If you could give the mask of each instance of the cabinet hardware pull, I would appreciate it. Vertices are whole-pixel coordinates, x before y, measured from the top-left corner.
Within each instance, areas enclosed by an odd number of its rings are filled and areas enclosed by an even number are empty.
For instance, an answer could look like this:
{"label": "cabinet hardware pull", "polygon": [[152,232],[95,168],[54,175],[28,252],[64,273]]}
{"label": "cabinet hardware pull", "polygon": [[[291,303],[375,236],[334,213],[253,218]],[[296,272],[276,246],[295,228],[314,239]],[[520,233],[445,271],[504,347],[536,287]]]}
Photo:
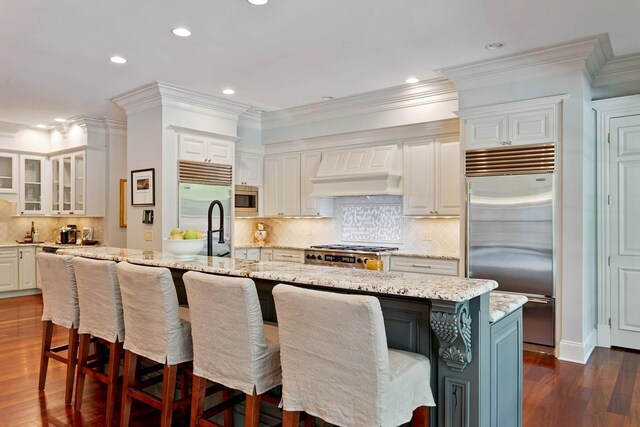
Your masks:
{"label": "cabinet hardware pull", "polygon": [[23,257],[22,251],[20,251],[19,256],[20,259],[24,258]]}
{"label": "cabinet hardware pull", "polygon": [[436,211],[434,211],[435,214],[439,214],[438,213],[437,209]]}
{"label": "cabinet hardware pull", "polygon": [[414,264],[410,265],[413,267],[420,268],[433,268],[429,265],[425,265]]}
{"label": "cabinet hardware pull", "polygon": [[281,257],[292,258],[294,257],[291,255],[290,255],[281,254]]}
{"label": "cabinet hardware pull", "polygon": [[508,146],[509,145],[512,145],[512,140],[511,142],[510,140],[506,142]]}
{"label": "cabinet hardware pull", "polygon": [[528,302],[544,304],[548,304],[549,303],[547,300],[541,299],[536,298],[528,297]]}

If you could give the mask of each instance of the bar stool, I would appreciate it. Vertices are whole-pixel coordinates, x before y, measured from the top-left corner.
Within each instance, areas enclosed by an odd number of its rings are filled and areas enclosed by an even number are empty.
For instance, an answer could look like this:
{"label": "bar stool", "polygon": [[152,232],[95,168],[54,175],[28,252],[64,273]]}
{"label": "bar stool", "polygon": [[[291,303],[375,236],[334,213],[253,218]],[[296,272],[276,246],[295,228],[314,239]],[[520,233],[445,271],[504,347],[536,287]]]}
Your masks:
{"label": "bar stool", "polygon": [[[178,369],[183,363],[192,361],[191,331],[188,308],[179,307],[174,283],[169,269],[134,265],[126,262],[121,262],[115,267],[121,292],[126,335],[124,342],[125,356],[124,363],[121,426],[129,426],[132,398],[161,410],[161,427],[170,427],[174,409],[184,409],[190,404],[190,398],[186,394],[186,384],[182,375],[181,395],[179,400],[174,400]],[[136,367],[139,355],[164,365],[161,399],[135,386]]]}
{"label": "bar stool", "polygon": [[[80,312],[79,337],[79,356],[77,368],[74,406],[76,411],[81,410],[85,378],[87,375],[107,384],[106,425],[111,426],[113,421],[116,393],[116,384],[118,379],[124,335],[124,325],[120,290],[116,274],[116,263],[112,261],[106,261],[75,257],[73,261],[73,266],[76,276]],[[89,363],[89,350],[90,340],[92,336],[109,344],[109,362],[106,374],[92,368]]]}
{"label": "bar stool", "polygon": [[[281,375],[278,331],[278,327],[264,324],[259,300],[254,282],[247,278],[232,278],[188,271],[183,277],[189,303],[192,325],[194,352],[191,427],[217,425],[207,419],[219,409],[214,407],[209,413],[204,413],[205,393],[207,380],[235,390],[241,390],[246,396],[245,426],[257,427],[259,423],[261,399],[276,404],[281,400],[264,394],[269,390],[281,384]],[[225,412],[225,426],[229,427],[232,422],[231,409],[226,409],[244,396],[238,395],[232,402],[220,406]],[[225,399],[229,397],[227,392]]]}
{"label": "bar stool", "polygon": [[280,284],[273,289],[279,327],[283,381],[283,427],[297,426],[300,410],[316,416],[330,423],[342,426],[397,426],[410,421],[413,414],[413,425],[429,426],[429,406],[435,406],[430,386],[430,362],[424,355],[388,349],[382,313],[378,299],[371,296],[349,295],[311,290]]}
{"label": "bar stool", "polygon": [[[54,359],[67,365],[65,387],[65,406],[71,403],[77,358],[79,314],[76,282],[72,262],[72,257],[39,252],[36,257],[41,277],[41,284],[43,300],[43,333],[38,390],[44,390],[45,386],[49,359]],[[54,324],[69,329],[68,343],[51,349],[51,344]],[[67,357],[63,356],[57,353],[67,350]]]}

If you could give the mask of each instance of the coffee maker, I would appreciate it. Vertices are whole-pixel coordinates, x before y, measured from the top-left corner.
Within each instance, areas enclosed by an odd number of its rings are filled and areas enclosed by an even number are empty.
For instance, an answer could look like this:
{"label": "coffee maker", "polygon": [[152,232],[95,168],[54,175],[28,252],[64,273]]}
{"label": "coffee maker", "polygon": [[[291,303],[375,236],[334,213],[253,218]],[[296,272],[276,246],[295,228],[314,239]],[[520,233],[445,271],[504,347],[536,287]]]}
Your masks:
{"label": "coffee maker", "polygon": [[65,227],[62,227],[60,231],[60,243],[65,244],[76,244],[77,240],[77,229],[76,225],[69,224]]}

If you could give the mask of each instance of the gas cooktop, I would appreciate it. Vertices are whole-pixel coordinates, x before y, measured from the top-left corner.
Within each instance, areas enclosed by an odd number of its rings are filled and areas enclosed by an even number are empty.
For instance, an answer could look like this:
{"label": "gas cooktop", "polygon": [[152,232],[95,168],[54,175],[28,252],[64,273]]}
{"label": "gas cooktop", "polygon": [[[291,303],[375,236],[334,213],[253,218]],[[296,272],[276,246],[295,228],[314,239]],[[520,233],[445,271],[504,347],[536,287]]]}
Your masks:
{"label": "gas cooktop", "polygon": [[366,246],[368,245],[355,245],[333,244],[328,245],[319,245],[311,246],[312,249],[319,249],[337,251],[345,251],[352,252],[356,251],[361,252],[384,252],[398,250],[398,247]]}
{"label": "gas cooktop", "polygon": [[394,251],[399,249],[394,247],[371,246],[365,245],[354,245],[334,244],[332,245],[315,245],[305,251],[305,263],[310,264],[335,266],[340,267],[365,268],[366,261],[372,259],[379,259],[386,257],[383,253]]}

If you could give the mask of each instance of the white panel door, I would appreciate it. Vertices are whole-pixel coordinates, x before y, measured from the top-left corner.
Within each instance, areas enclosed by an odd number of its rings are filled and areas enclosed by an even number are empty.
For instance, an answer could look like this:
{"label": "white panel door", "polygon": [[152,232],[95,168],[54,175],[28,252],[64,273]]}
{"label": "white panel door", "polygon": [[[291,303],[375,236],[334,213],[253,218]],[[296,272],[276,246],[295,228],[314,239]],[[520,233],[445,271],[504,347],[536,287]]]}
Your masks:
{"label": "white panel door", "polygon": [[18,262],[17,251],[14,249],[0,250],[0,291],[9,291],[18,289]]}
{"label": "white panel door", "polygon": [[281,157],[275,156],[273,157],[265,157],[264,162],[264,215],[269,216],[278,215],[282,214],[281,176],[282,172],[282,166]]}
{"label": "white panel door", "polygon": [[466,149],[471,150],[476,149],[502,146],[507,139],[507,115],[498,115],[494,116],[465,119],[465,133]]}
{"label": "white panel door", "polygon": [[199,136],[187,135],[181,134],[179,138],[179,160],[199,161],[202,162],[207,158],[207,138]]}
{"label": "white panel door", "polygon": [[348,150],[346,153],[344,165],[342,172],[345,173],[362,173],[365,169],[367,159],[367,155],[370,151],[366,148],[361,149],[356,149]]}
{"label": "white panel door", "polygon": [[520,113],[513,113],[509,115],[509,137],[510,145],[520,145],[555,142],[555,135],[551,135],[555,129],[554,116],[554,108],[548,108],[544,109],[534,110]]}
{"label": "white panel door", "polygon": [[434,197],[435,193],[434,176],[434,143],[432,139],[415,142],[405,143],[403,149],[403,183],[404,189],[403,193],[404,215],[432,215],[434,210]]}
{"label": "white panel door", "polygon": [[611,297],[611,344],[615,346],[640,349],[640,192],[638,188],[640,181],[640,115],[612,119],[610,123],[609,176],[611,201],[610,212],[610,247],[611,265],[610,269]]}
{"label": "white panel door", "polygon": [[234,147],[232,143],[228,141],[209,139],[207,142],[207,156],[206,161],[210,163],[229,165],[233,165],[233,157]]}
{"label": "white panel door", "polygon": [[254,186],[258,187],[262,185],[263,167],[263,160],[262,155],[246,153],[240,153],[236,162],[238,166],[236,170],[237,173],[236,178],[236,184]]}
{"label": "white panel door", "polygon": [[439,215],[460,215],[461,182],[460,165],[460,142],[438,142],[437,145],[436,188],[435,213]]}
{"label": "white panel door", "polygon": [[389,146],[375,147],[371,150],[372,152],[368,167],[368,172],[383,171],[388,171],[394,158],[397,150],[397,146],[393,146]]}
{"label": "white panel door", "polygon": [[36,288],[36,272],[35,251],[35,247],[19,248],[19,289],[31,289]]}
{"label": "white panel door", "polygon": [[301,182],[300,175],[300,154],[282,156],[282,182],[281,186],[282,192],[282,214],[290,216],[296,216],[300,215],[300,186]]}
{"label": "white panel door", "polygon": [[300,171],[301,169],[301,215],[307,215],[311,216],[320,215],[320,198],[312,197],[310,195],[313,191],[313,185],[311,178],[315,177],[321,161],[321,152],[315,152],[313,153],[305,153],[301,154]]}

